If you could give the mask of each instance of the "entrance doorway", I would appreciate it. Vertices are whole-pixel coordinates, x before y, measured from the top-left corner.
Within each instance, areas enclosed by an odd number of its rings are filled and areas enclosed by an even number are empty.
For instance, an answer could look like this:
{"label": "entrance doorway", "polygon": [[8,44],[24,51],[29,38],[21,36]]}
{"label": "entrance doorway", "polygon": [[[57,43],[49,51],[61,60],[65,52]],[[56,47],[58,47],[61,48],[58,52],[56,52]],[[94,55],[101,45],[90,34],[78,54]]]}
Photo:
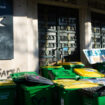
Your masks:
{"label": "entrance doorway", "polygon": [[80,60],[80,46],[79,33],[78,16],[78,11],[77,9],[73,9],[69,8],[59,7],[43,5],[38,5],[38,20],[39,38],[39,54],[40,66],[49,64],[50,63],[57,61],[63,58],[64,58],[70,61],[75,61]]}

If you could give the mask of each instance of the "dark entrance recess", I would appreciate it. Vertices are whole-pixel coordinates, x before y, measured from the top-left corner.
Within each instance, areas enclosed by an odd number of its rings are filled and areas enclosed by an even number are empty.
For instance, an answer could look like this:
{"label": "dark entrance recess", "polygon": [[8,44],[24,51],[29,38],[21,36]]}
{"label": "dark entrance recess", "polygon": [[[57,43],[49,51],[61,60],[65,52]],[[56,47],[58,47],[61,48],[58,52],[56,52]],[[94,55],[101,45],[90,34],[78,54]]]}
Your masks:
{"label": "dark entrance recess", "polygon": [[1,60],[5,59],[8,60],[13,58],[13,11],[12,4],[12,0],[0,0],[0,58]]}
{"label": "dark entrance recess", "polygon": [[92,13],[92,19],[91,17],[92,23],[92,48],[105,48],[105,15],[92,12],[91,15]]}
{"label": "dark entrance recess", "polygon": [[51,6],[43,5],[38,5],[38,19],[39,37],[39,50],[40,66],[45,65],[46,65],[55,61],[59,60],[64,57],[67,61],[75,61],[80,60],[80,50],[79,33],[78,16],[78,10],[76,9],[67,8]]}

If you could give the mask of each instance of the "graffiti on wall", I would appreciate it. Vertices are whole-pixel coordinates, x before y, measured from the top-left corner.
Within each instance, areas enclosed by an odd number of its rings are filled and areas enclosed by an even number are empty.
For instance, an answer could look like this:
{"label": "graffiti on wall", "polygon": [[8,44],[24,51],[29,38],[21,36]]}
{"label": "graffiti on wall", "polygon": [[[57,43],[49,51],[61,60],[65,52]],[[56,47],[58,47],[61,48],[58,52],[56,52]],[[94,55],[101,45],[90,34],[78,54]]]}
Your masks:
{"label": "graffiti on wall", "polygon": [[4,69],[0,68],[0,79],[5,78],[5,79],[9,77],[11,73],[15,73],[20,72],[20,68],[10,69]]}

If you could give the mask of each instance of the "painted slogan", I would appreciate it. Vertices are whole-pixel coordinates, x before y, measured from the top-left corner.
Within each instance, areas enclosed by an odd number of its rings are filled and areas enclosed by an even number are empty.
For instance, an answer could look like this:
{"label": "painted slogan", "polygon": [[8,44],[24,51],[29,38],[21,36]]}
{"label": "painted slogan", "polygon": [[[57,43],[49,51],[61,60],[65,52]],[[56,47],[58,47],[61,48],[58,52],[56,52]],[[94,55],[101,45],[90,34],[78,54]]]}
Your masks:
{"label": "painted slogan", "polygon": [[12,69],[4,69],[0,68],[0,79],[5,79],[9,78],[11,73],[15,73],[20,72],[20,68]]}

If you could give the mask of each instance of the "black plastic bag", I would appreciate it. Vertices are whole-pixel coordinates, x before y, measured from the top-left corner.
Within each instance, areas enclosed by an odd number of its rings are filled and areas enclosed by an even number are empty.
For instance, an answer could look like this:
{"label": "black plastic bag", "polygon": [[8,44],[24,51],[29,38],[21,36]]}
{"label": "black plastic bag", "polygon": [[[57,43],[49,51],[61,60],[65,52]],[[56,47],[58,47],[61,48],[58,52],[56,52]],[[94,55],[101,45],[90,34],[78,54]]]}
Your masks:
{"label": "black plastic bag", "polygon": [[54,83],[50,80],[41,76],[37,76],[32,74],[33,75],[27,75],[29,74],[25,75],[25,77],[26,81],[30,82],[41,83],[50,85],[54,85]]}

